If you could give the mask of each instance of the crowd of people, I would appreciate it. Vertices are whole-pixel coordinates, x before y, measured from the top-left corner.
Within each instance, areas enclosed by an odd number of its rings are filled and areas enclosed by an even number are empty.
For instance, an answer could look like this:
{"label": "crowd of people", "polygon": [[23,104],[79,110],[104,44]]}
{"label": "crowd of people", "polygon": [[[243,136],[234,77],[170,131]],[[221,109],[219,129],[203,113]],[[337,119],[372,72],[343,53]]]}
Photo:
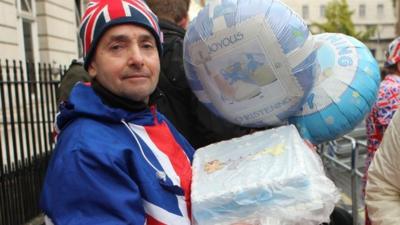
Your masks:
{"label": "crowd of people", "polygon": [[[232,124],[214,115],[198,100],[189,87],[183,66],[183,40],[189,20],[188,15],[190,0],[112,0],[91,0],[79,26],[83,48],[83,58],[72,63],[59,88],[58,97],[60,112],[56,118],[57,143],[47,171],[40,203],[47,224],[191,224],[190,190],[191,176],[191,163],[195,149],[220,141],[248,134],[255,130]],[[366,224],[400,224],[400,167],[395,159],[400,159],[400,138],[400,115],[395,113],[400,101],[400,39],[395,39],[389,47],[385,69],[388,73],[382,81],[377,101],[367,119],[368,151],[367,170],[365,174],[367,216]],[[331,224],[342,225],[353,224],[348,213],[336,207],[331,217]]]}

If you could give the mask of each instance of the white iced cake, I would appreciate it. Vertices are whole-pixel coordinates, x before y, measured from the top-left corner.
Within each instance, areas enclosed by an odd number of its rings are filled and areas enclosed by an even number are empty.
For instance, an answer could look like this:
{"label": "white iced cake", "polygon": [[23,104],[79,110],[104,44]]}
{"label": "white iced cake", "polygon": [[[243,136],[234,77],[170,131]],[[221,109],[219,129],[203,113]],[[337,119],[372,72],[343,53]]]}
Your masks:
{"label": "white iced cake", "polygon": [[194,222],[200,225],[232,224],[237,223],[258,224],[269,224],[263,221],[276,221],[270,224],[295,224],[290,221],[296,221],[302,224],[318,224],[329,220],[329,216],[338,198],[337,190],[332,182],[325,176],[321,161],[318,155],[306,145],[299,135],[295,127],[291,125],[258,132],[252,134],[207,146],[196,151],[193,163],[193,177],[191,198]]}

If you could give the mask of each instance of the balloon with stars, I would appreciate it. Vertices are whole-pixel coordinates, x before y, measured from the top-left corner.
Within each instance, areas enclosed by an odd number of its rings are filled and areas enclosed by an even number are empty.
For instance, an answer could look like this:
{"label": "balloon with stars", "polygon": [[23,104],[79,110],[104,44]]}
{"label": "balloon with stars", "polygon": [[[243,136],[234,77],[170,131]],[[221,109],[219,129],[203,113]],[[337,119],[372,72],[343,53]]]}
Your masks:
{"label": "balloon with stars", "polygon": [[295,124],[303,138],[309,139],[312,143],[316,144],[335,139],[354,129],[364,118],[371,108],[375,101],[379,86],[380,80],[380,73],[378,64],[367,47],[355,38],[343,34],[335,33],[324,33],[315,35],[315,39],[318,46],[317,56],[317,60],[319,67],[315,84],[312,89],[300,111],[293,116],[289,118],[290,123]]}

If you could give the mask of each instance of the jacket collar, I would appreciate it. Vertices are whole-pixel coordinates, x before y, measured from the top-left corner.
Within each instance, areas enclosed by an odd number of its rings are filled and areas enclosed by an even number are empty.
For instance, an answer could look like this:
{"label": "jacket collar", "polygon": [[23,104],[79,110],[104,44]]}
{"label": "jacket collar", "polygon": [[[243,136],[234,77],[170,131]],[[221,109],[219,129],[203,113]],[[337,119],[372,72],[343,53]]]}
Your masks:
{"label": "jacket collar", "polygon": [[173,34],[181,36],[181,38],[184,38],[185,34],[186,31],[181,27],[172,22],[169,21],[164,19],[160,19],[159,22],[160,27],[165,35]]}

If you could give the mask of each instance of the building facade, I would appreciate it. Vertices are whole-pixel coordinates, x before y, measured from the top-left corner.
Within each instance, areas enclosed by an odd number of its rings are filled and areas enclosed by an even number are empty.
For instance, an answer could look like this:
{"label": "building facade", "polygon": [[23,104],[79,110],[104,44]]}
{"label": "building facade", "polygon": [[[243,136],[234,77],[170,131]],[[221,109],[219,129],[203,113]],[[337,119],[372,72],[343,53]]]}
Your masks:
{"label": "building facade", "polygon": [[79,44],[77,32],[80,17],[84,3],[80,0],[0,0],[0,39],[0,49],[2,53],[0,58],[3,63],[5,59],[14,60],[21,60],[25,62],[42,62],[46,63],[68,65],[73,58],[79,57]]}
{"label": "building facade", "polygon": [[[396,15],[396,11],[394,6],[392,0],[347,0],[350,9],[353,13],[352,20],[358,32],[366,29],[366,27],[372,26],[376,26],[376,33],[370,40],[365,43],[369,48],[379,62],[382,63],[385,59],[384,54],[388,45],[396,36],[396,24],[397,20]],[[331,0],[281,0],[285,3],[299,15],[309,24],[316,22],[320,23],[325,21],[325,11],[326,7]]]}
{"label": "building facade", "polygon": [[[352,20],[358,32],[366,29],[366,27],[372,26],[376,26],[376,33],[370,40],[365,43],[369,48],[379,62],[382,63],[385,57],[384,54],[388,45],[396,36],[397,11],[399,13],[399,4],[396,5],[397,9],[396,10],[392,0],[347,0],[350,9],[353,13]],[[318,22],[320,23],[325,21],[325,12],[327,4],[334,0],[281,0],[301,17],[310,25],[314,22]],[[198,4],[203,6],[211,0],[195,0]],[[400,1],[396,0],[396,1],[400,3]]]}

